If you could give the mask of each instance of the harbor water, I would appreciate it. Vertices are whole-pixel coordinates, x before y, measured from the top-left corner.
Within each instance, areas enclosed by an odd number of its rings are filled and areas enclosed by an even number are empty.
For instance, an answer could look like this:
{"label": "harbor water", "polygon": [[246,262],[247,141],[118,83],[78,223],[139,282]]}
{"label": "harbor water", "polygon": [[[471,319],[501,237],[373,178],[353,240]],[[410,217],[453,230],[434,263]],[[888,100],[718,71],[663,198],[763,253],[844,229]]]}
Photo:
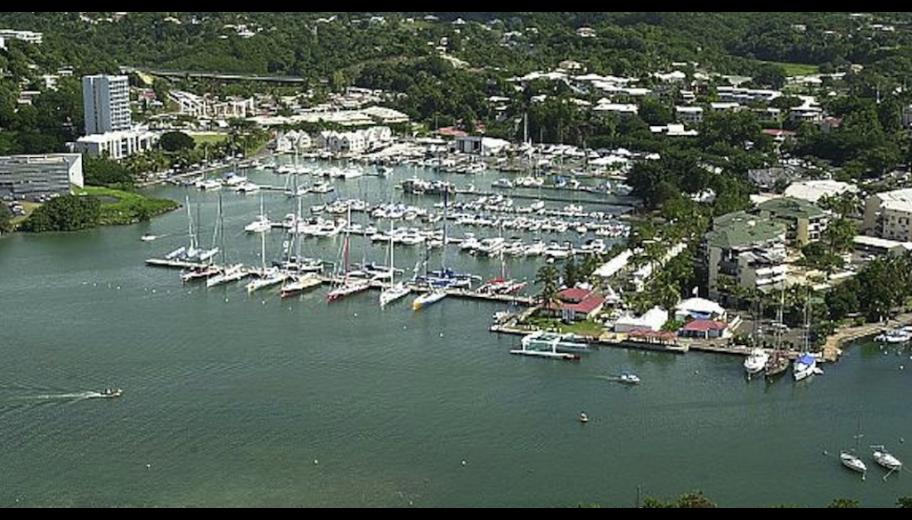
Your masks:
{"label": "harbor water", "polygon": [[[187,212],[179,210],[146,223],[66,234],[12,235],[0,241],[0,506],[522,506],[634,506],[637,495],[670,498],[698,489],[719,504],[732,506],[825,505],[835,498],[853,498],[868,506],[891,506],[899,496],[912,495],[912,479],[901,473],[882,481],[883,471],[871,460],[869,444],[883,444],[906,463],[912,462],[912,362],[910,349],[883,351],[871,342],[852,346],[838,364],[824,366],[825,373],[795,384],[788,375],[772,383],[745,380],[740,357],[695,353],[677,355],[608,348],[585,354],[579,363],[509,356],[519,339],[488,333],[492,315],[506,305],[449,298],[416,313],[408,298],[380,310],[376,290],[326,304],[324,287],[283,302],[274,289],[248,296],[240,283],[208,289],[203,285],[181,285],[178,271],[146,267],[144,261],[186,244]],[[228,260],[257,264],[261,241],[242,229],[259,213],[259,195],[242,195],[222,192]],[[401,200],[430,207],[439,197],[405,197],[391,186],[413,173],[397,167],[391,180],[373,177],[334,182],[337,194],[305,196],[306,206],[346,195],[381,202]],[[210,242],[219,195],[180,187],[157,187],[148,193],[185,201],[201,216],[203,246]],[[471,257],[450,246],[443,260],[439,249],[430,254],[432,268],[441,263],[488,278],[501,273],[499,260]],[[860,423],[859,453],[869,466],[866,481],[839,465],[838,451],[855,447]],[[351,258],[385,263],[386,245],[352,238]],[[342,237],[305,241],[303,254],[337,260]],[[293,209],[293,201],[280,193],[263,193],[268,214],[277,221]],[[396,266],[408,271],[425,255],[422,247],[396,247]],[[531,279],[542,260],[507,260],[508,276]],[[268,255],[277,256],[285,235],[277,229],[267,233]],[[643,383],[630,387],[610,380],[625,369],[637,373]],[[496,175],[444,177],[486,188]],[[285,178],[263,171],[250,174],[253,182],[281,185]],[[107,387],[123,388],[123,398],[102,400],[93,393]],[[582,410],[590,416],[587,425],[576,420]],[[143,234],[159,235],[156,241],[140,242]],[[496,236],[496,230],[477,230],[479,236]]]}

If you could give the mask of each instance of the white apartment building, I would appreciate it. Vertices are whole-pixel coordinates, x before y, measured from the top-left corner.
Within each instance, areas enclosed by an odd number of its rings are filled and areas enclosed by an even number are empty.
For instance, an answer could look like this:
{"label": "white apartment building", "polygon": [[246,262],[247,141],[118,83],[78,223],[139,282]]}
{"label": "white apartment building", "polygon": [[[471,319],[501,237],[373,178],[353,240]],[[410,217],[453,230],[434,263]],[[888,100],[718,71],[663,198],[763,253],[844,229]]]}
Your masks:
{"label": "white apartment building", "polygon": [[127,76],[94,75],[82,77],[83,91],[85,130],[87,135],[127,130],[131,128],[132,124],[129,99],[129,85]]}
{"label": "white apartment building", "polygon": [[317,147],[326,149],[334,153],[349,154],[356,154],[372,150],[383,146],[392,141],[392,133],[389,127],[376,126],[370,128],[349,132],[323,131],[317,136],[316,143]]}
{"label": "white apartment building", "polygon": [[43,33],[30,31],[6,29],[0,29],[0,39],[9,40],[15,39],[34,44],[41,44],[43,40]]}
{"label": "white apartment building", "polygon": [[99,156],[106,155],[112,159],[118,160],[134,154],[151,150],[157,140],[157,135],[144,130],[124,130],[97,134],[93,134],[81,137],[74,143],[68,143],[72,152],[85,153],[92,156]]}

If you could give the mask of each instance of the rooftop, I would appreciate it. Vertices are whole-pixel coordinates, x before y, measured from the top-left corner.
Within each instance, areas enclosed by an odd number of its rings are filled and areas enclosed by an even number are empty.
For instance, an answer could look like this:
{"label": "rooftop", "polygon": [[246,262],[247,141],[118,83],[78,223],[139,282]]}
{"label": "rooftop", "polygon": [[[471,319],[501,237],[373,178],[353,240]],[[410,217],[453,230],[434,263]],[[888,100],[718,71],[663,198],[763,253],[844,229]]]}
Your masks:
{"label": "rooftop", "polygon": [[713,229],[705,235],[710,246],[722,248],[729,248],[780,239],[784,240],[786,229],[783,223],[763,219],[745,212],[736,212],[717,217],[713,222]]}
{"label": "rooftop", "polygon": [[757,207],[762,211],[767,212],[778,218],[813,218],[822,216],[826,214],[823,209],[808,201],[792,197],[778,197],[762,203]]}

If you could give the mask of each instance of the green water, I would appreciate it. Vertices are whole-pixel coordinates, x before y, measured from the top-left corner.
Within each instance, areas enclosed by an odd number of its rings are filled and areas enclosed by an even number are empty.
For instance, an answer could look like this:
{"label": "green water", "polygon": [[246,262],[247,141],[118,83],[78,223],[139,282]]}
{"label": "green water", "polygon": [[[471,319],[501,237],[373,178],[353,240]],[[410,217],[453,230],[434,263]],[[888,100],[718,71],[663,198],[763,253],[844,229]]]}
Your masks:
{"label": "green water", "polygon": [[[178,211],[146,224],[69,234],[3,237],[0,250],[0,506],[24,505],[507,506],[633,505],[638,485],[645,495],[671,497],[698,488],[722,505],[824,505],[837,496],[858,499],[865,505],[891,505],[899,495],[912,495],[909,475],[895,475],[883,483],[866,446],[883,443],[908,464],[912,464],[912,415],[909,404],[912,376],[910,353],[884,355],[873,345],[852,347],[839,365],[823,367],[827,373],[796,385],[787,377],[772,384],[745,381],[738,358],[691,353],[683,356],[608,349],[586,355],[579,364],[508,356],[517,340],[487,333],[491,314],[504,306],[448,299],[416,314],[405,299],[381,311],[374,291],[327,306],[324,288],[283,303],[273,291],[249,297],[239,284],[207,290],[204,286],[182,286],[175,271],[144,267],[143,260],[185,244],[186,214]],[[256,262],[260,241],[241,232],[258,211],[259,197],[223,193],[230,254],[246,262]],[[834,454],[851,446],[861,418],[862,453],[869,466],[867,481],[841,467]],[[161,187],[154,194],[202,201],[201,214],[210,234],[218,195]],[[335,185],[353,194],[385,199],[402,197],[377,178]],[[497,261],[473,259],[452,250],[447,263],[489,276],[500,271]],[[625,369],[633,369],[644,381],[637,387],[624,387],[603,378]],[[114,400],[80,398],[80,394],[108,386],[123,387],[125,396]],[[304,253],[333,258],[339,241],[306,242]],[[291,206],[282,194],[265,196],[270,216],[281,218]],[[381,261],[384,250],[354,241],[351,255]],[[409,269],[423,253],[400,247],[396,264]],[[537,262],[508,263],[513,276],[532,276]],[[150,244],[138,241],[145,232],[166,236]],[[279,177],[260,172],[253,181],[282,182]],[[268,234],[271,252],[282,242],[281,233]],[[581,409],[592,419],[584,426],[575,419]]]}

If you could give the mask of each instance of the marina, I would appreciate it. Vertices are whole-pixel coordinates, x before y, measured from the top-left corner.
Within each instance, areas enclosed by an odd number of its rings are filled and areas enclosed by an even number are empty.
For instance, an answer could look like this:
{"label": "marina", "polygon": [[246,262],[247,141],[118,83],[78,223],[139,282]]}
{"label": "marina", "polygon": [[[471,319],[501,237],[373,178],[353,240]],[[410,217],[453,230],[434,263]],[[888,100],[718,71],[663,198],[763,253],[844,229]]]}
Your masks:
{"label": "marina", "polygon": [[[382,307],[378,300],[390,277],[371,280],[371,290],[326,304],[344,235],[303,238],[287,247],[287,227],[247,233],[244,228],[262,214],[260,197],[271,222],[297,210],[293,196],[261,189],[258,195],[161,185],[152,194],[183,201],[186,208],[142,224],[79,233],[5,237],[0,244],[2,313],[18,317],[6,323],[2,377],[0,439],[7,448],[4,466],[18,477],[0,489],[2,503],[88,505],[98,496],[98,482],[105,483],[107,504],[253,504],[466,505],[467,497],[496,505],[543,505],[634,501],[636,481],[655,496],[679,495],[683,478],[721,502],[763,506],[779,502],[816,505],[838,496],[858,496],[867,504],[889,506],[903,491],[903,478],[866,479],[819,453],[839,453],[854,433],[858,410],[881,410],[864,420],[868,440],[884,443],[897,460],[909,460],[904,407],[890,396],[907,392],[909,355],[884,355],[879,344],[855,341],[827,376],[768,384],[760,377],[746,382],[742,364],[751,351],[699,342],[668,344],[644,335],[571,341],[591,348],[563,352],[580,362],[554,362],[535,355],[509,355],[531,331],[492,321],[491,314],[516,315],[534,307],[534,270],[547,262],[545,255],[463,254],[459,240],[474,232],[477,241],[500,236],[498,227],[464,226],[449,218],[447,248],[397,243],[391,260],[389,239],[373,241],[364,231],[371,225],[388,234],[391,218],[369,219],[353,208],[350,250],[351,271],[394,268],[396,282],[412,279],[415,265],[429,259],[428,275],[446,279],[440,255],[454,275],[474,275],[470,288],[446,288],[446,298],[415,313],[410,307],[422,289],[412,286],[408,296]],[[389,185],[413,174],[393,167],[390,176],[337,181],[332,197],[367,200],[371,207],[400,202],[401,193]],[[229,265],[243,263],[246,279],[209,288],[202,281],[181,283],[179,272],[225,265],[214,246],[220,192]],[[117,399],[30,405],[15,396],[66,393],[105,386],[113,380],[126,391]],[[246,287],[277,262],[315,270],[251,292]],[[482,287],[501,276],[504,264],[510,278],[531,284],[516,294],[478,293]],[[540,241],[571,242],[578,250],[598,235],[568,230]],[[517,492],[505,493],[509,482],[554,474],[574,476],[566,482],[531,482]],[[439,197],[423,196],[401,202],[442,215]],[[641,384],[606,384],[605,375],[635,372]],[[259,185],[279,184],[270,173],[253,170],[244,175]],[[302,213],[327,202],[321,194],[301,195]],[[353,499],[345,490],[354,478],[366,492]],[[716,459],[720,442],[740,463]],[[516,231],[526,246],[536,244],[535,232]],[[423,223],[417,229],[442,231],[442,221]],[[147,482],[140,490],[129,484],[138,471]],[[861,453],[871,477],[877,462]],[[105,463],[96,467],[79,463],[86,456]],[[589,422],[581,429],[578,411],[585,409]],[[643,460],[642,450],[655,450],[660,456]],[[407,454],[392,444],[408,443]],[[605,466],[624,470],[605,475]],[[545,205],[558,212],[567,204]],[[693,355],[696,350],[725,355]],[[763,428],[782,432],[771,438]]]}

